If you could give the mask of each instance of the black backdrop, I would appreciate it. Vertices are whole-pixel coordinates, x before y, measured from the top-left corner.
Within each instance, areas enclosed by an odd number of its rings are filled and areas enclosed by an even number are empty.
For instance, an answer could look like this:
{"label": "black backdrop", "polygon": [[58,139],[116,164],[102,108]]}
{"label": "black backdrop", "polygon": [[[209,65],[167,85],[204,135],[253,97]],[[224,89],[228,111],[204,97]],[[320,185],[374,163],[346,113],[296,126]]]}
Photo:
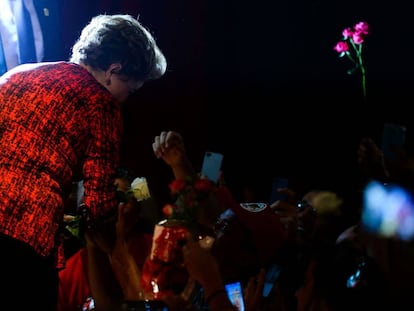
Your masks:
{"label": "black backdrop", "polygon": [[[91,16],[98,13],[127,13],[140,16],[140,20],[152,30],[169,61],[169,70],[163,79],[148,84],[127,103],[122,163],[131,168],[139,175],[147,176],[156,194],[163,198],[167,191],[166,184],[171,178],[171,174],[163,163],[153,157],[150,143],[161,130],[173,129],[183,133],[188,152],[196,168],[200,168],[203,152],[210,150],[224,153],[223,168],[228,184],[240,198],[242,186],[249,184],[255,188],[259,199],[265,200],[270,192],[270,180],[275,175],[285,175],[310,187],[328,187],[341,190],[352,189],[357,176],[356,163],[356,149],[360,138],[367,134],[378,140],[383,122],[398,122],[410,126],[409,106],[413,100],[411,77],[413,70],[413,26],[410,21],[408,2],[399,0],[386,3],[377,1],[299,0],[280,1],[166,0],[108,1],[88,1],[82,12],[73,1],[65,1],[66,49],[73,43],[78,31]],[[365,44],[365,62],[367,69],[368,102],[361,102],[360,81],[357,76],[350,76],[345,73],[351,63],[339,58],[333,47],[340,38],[343,29],[363,20],[370,24],[372,32]]]}

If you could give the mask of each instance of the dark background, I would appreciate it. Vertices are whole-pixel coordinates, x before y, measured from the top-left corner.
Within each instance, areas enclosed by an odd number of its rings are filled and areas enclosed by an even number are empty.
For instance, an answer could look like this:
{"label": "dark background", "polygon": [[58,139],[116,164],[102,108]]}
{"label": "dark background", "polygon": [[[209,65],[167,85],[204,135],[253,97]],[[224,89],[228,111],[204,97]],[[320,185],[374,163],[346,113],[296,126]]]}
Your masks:
{"label": "dark background", "polygon": [[[378,1],[298,0],[270,1],[188,0],[87,1],[76,7],[76,1],[64,1],[63,19],[65,48],[67,53],[81,29],[91,16],[100,13],[126,13],[136,16],[151,30],[169,62],[168,71],[162,79],[147,84],[125,106],[125,134],[122,153],[122,164],[134,170],[138,176],[147,176],[152,190],[161,199],[169,193],[166,186],[172,175],[167,166],[153,156],[151,146],[154,136],[165,130],[176,130],[184,136],[188,153],[196,169],[200,169],[204,151],[209,150],[224,153],[223,170],[227,183],[237,197],[243,201],[242,190],[245,185],[253,187],[258,200],[267,200],[270,194],[271,180],[276,175],[286,175],[297,187],[305,190],[312,187],[327,188],[346,193],[353,191],[358,175],[356,164],[357,145],[362,136],[368,135],[379,141],[383,122],[393,122],[407,125],[410,134],[411,117],[413,58],[413,28],[408,1]],[[367,21],[371,27],[371,33],[364,44],[368,100],[362,101],[360,76],[350,76],[345,72],[352,66],[348,60],[339,58],[333,47],[341,38],[343,29],[360,21]]]}

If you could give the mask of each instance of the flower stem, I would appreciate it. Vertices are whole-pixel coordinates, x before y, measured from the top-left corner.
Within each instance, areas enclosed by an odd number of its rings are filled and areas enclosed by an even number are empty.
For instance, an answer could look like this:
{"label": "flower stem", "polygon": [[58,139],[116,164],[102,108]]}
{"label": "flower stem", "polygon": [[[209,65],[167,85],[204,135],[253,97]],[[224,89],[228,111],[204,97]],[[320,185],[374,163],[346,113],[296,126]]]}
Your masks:
{"label": "flower stem", "polygon": [[365,70],[363,66],[361,66],[362,80],[362,87],[364,100],[366,101],[367,94],[366,93],[366,79]]}
{"label": "flower stem", "polygon": [[356,68],[360,67],[361,72],[362,88],[362,90],[364,101],[366,101],[367,94],[366,93],[366,73],[365,68],[363,64],[362,51],[362,44],[355,44],[355,42],[351,39],[349,40],[355,52],[355,59],[353,59],[350,55],[350,53],[347,53],[348,58],[352,60],[356,65]]}
{"label": "flower stem", "polygon": [[362,84],[362,88],[364,101],[366,101],[367,94],[366,93],[366,75],[365,68],[363,64],[362,53],[362,44],[358,46],[358,49],[356,49],[358,61],[361,72]]}

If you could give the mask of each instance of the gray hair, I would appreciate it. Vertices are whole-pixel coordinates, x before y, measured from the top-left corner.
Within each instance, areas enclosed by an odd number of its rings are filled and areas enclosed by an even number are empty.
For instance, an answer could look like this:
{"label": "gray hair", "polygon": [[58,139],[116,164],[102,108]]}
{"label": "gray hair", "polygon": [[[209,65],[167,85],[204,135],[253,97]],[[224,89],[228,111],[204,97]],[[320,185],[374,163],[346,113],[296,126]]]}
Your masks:
{"label": "gray hair", "polygon": [[73,46],[70,61],[75,63],[88,65],[95,69],[106,70],[112,63],[120,63],[123,67],[116,73],[123,75],[128,78],[141,81],[156,79],[160,77],[165,73],[167,64],[165,57],[157,45],[154,38],[151,34],[138,20],[131,16],[119,14],[115,15],[103,15],[94,16],[89,23],[84,27],[77,41]]}

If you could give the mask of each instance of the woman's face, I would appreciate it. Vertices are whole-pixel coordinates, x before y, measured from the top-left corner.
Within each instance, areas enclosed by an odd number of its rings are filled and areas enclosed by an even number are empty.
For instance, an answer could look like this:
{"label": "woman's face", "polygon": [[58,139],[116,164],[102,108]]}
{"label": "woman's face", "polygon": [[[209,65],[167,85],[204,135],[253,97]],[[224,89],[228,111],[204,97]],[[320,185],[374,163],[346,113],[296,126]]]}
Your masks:
{"label": "woman's face", "polygon": [[116,99],[120,102],[125,102],[128,98],[130,96],[141,88],[144,83],[144,81],[132,79],[120,73],[122,65],[118,63],[114,63],[109,66],[106,70],[94,69],[87,65],[83,65],[88,71],[92,73],[96,80],[108,90],[113,96]]}
{"label": "woman's face", "polygon": [[110,92],[119,102],[123,102],[127,100],[129,96],[130,96],[140,89],[144,83],[143,81],[139,81],[131,79],[129,79],[122,75],[113,73],[111,74],[110,83],[106,87]]}

